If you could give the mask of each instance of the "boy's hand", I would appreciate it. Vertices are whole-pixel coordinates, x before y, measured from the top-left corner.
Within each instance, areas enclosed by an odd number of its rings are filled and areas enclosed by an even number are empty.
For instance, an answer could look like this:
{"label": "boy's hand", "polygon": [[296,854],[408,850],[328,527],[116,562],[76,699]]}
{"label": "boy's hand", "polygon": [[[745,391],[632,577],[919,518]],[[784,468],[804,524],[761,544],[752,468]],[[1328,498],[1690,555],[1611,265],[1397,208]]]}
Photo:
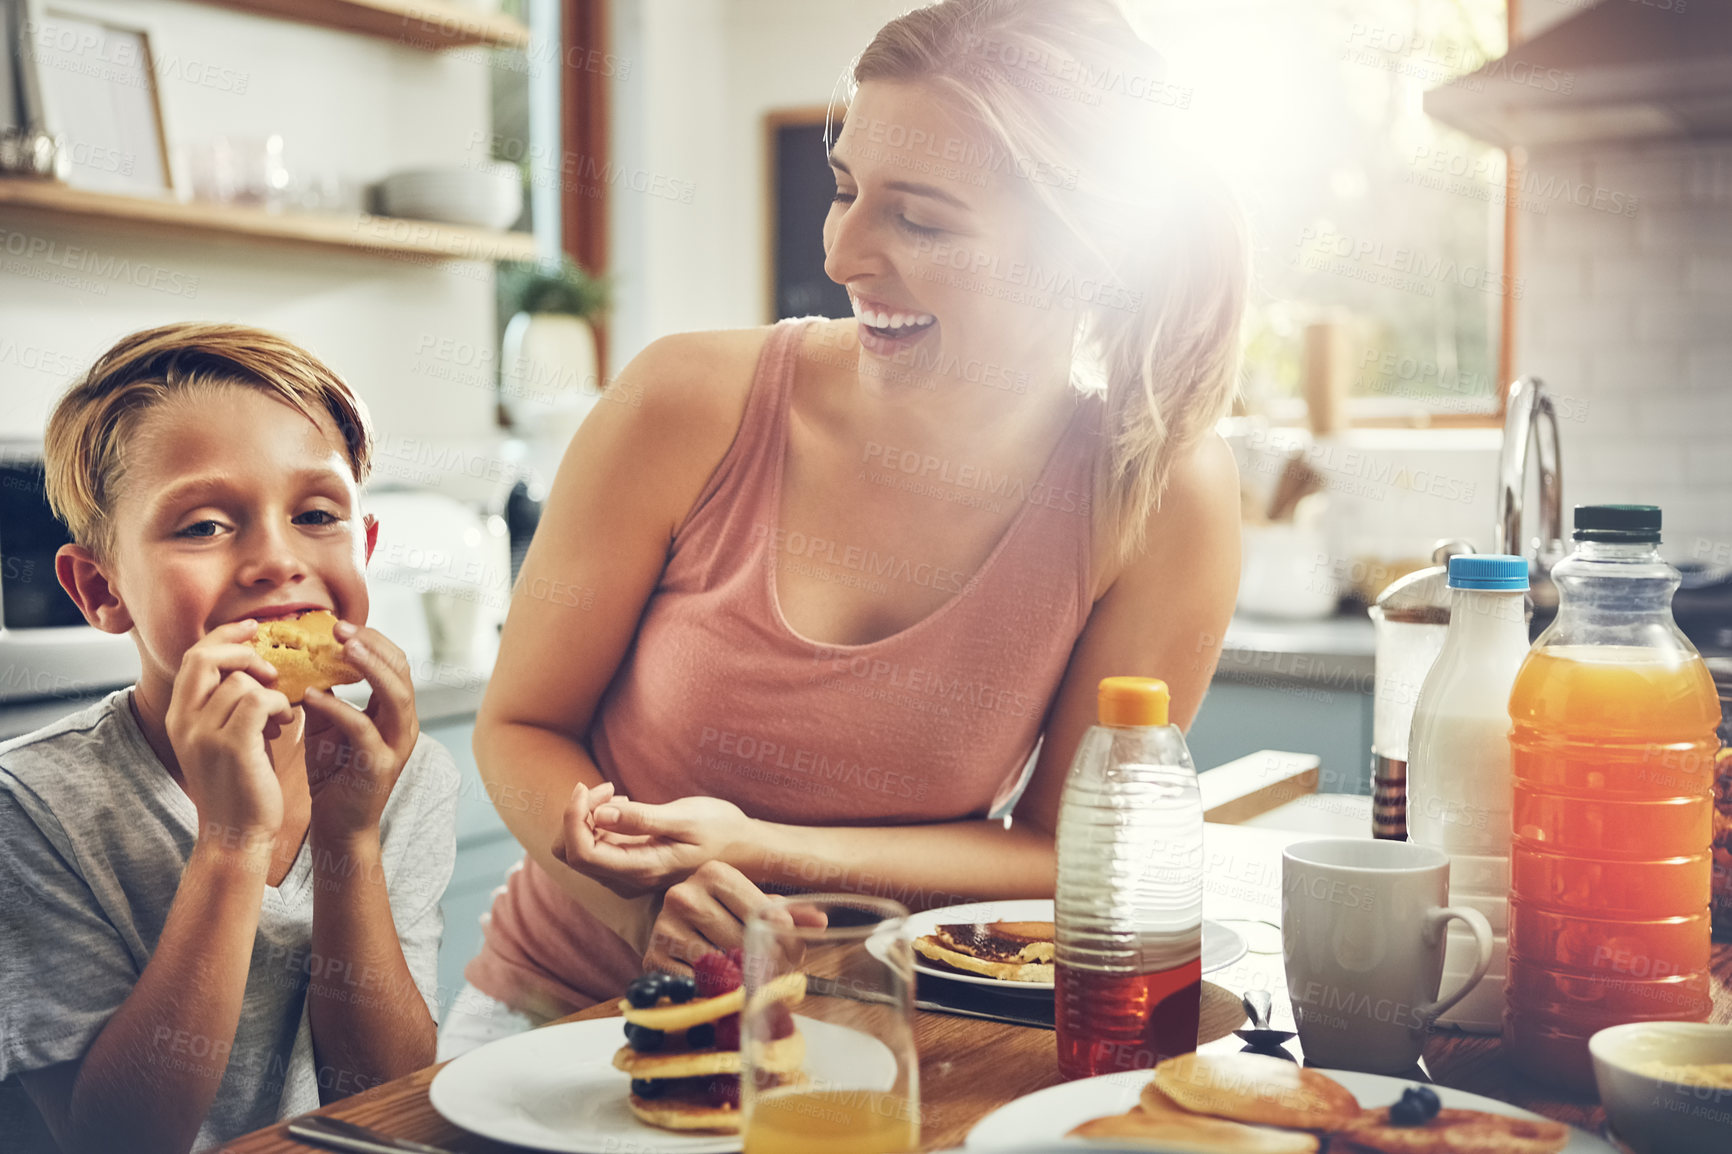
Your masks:
{"label": "boy's hand", "polygon": [[309,690],[302,701],[306,716],[304,747],[312,807],[312,825],[315,838],[326,844],[377,831],[381,813],[419,734],[409,663],[403,652],[376,630],[339,621],[333,632],[344,644],[343,657],[363,673],[372,690],[371,699],[363,712],[325,691]]}
{"label": "boy's hand", "polygon": [[207,831],[245,845],[274,838],[285,818],[282,790],[267,746],[295,716],[285,696],[273,688],[277,673],[247,642],[257,633],[257,622],[249,620],[216,627],[183,654],[164,722],[188,792],[199,812],[201,838]]}

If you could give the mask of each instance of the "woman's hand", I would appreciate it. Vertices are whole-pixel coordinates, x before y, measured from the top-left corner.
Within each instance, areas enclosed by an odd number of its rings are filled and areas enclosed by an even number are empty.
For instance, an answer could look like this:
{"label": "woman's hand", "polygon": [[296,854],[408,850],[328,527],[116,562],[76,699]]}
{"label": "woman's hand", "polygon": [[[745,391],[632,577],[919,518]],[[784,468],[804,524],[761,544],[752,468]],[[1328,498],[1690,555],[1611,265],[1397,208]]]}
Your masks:
{"label": "woman's hand", "polygon": [[[644,971],[683,972],[705,954],[743,948],[745,919],[758,909],[773,900],[735,867],[714,859],[698,867],[691,876],[667,891],[644,958]],[[821,912],[796,909],[787,911],[772,915],[774,925],[822,928],[827,920]]]}
{"label": "woman's hand", "polygon": [[637,803],[616,794],[611,782],[592,789],[578,784],[564,813],[561,832],[551,849],[554,856],[567,866],[600,882],[620,897],[631,898],[679,885],[706,863],[721,859],[729,846],[748,840],[752,823],[736,805],[714,797],[694,796],[659,805]]}
{"label": "woman's hand", "polygon": [[699,958],[711,952],[742,948],[745,918],[771,899],[737,869],[714,859],[698,867],[691,876],[667,890],[644,957],[644,971],[684,972]]}

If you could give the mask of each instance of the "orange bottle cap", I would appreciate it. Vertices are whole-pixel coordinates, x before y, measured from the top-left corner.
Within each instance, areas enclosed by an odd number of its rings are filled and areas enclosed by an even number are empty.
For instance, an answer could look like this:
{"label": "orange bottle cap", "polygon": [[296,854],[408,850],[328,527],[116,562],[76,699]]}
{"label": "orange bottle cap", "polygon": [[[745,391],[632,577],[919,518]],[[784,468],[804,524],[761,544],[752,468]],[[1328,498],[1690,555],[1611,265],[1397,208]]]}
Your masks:
{"label": "orange bottle cap", "polygon": [[1107,726],[1164,726],[1168,724],[1170,694],[1166,683],[1158,679],[1142,677],[1119,676],[1106,678],[1099,683],[1098,696],[1099,724]]}

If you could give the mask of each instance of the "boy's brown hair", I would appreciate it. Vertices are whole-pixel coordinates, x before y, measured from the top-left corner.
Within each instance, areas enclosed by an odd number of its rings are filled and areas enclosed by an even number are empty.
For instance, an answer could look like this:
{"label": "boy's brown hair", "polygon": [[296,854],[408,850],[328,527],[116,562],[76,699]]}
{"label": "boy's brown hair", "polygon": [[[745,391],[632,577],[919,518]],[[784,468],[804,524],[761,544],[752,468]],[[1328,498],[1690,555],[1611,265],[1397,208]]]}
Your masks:
{"label": "boy's brown hair", "polygon": [[250,388],[286,403],[317,424],[320,414],[331,417],[342,435],[357,484],[366,482],[374,438],[366,406],[340,376],[304,349],[275,334],[247,326],[215,323],[177,323],[134,333],[118,341],[61,397],[48,421],[45,437],[46,494],[52,510],[65,522],[74,541],[105,558],[113,546],[112,510],[127,468],[127,448],[142,416],[151,408],[180,394],[228,386]]}

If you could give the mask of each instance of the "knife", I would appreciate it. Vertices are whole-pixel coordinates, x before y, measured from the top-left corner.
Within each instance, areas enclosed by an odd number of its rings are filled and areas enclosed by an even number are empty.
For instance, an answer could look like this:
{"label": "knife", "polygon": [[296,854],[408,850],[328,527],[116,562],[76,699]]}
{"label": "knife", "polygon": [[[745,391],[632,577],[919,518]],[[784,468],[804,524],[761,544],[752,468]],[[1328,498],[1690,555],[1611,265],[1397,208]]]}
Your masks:
{"label": "knife", "polygon": [[454,1154],[447,1149],[405,1139],[395,1138],[359,1124],[335,1117],[320,1115],[310,1115],[290,1121],[287,1128],[290,1135],[303,1141],[357,1154]]}

